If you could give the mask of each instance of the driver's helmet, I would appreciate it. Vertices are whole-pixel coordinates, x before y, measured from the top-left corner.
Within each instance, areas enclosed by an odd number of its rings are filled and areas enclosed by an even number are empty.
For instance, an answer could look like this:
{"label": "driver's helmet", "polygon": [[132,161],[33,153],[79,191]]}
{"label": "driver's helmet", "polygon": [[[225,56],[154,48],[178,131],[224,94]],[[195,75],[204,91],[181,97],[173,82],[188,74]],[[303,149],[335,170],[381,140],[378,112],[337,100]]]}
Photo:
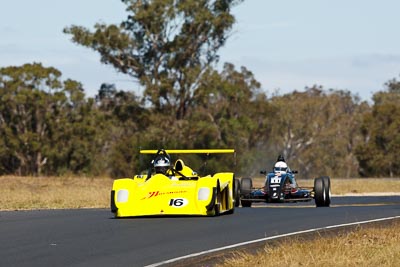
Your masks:
{"label": "driver's helmet", "polygon": [[276,162],[274,167],[274,171],[276,174],[280,174],[281,175],[286,173],[288,168],[287,164],[286,163],[282,161],[277,161],[279,162]]}
{"label": "driver's helmet", "polygon": [[154,168],[156,173],[160,173],[165,175],[167,171],[170,167],[170,160],[167,156],[163,155],[159,155],[154,161]]}

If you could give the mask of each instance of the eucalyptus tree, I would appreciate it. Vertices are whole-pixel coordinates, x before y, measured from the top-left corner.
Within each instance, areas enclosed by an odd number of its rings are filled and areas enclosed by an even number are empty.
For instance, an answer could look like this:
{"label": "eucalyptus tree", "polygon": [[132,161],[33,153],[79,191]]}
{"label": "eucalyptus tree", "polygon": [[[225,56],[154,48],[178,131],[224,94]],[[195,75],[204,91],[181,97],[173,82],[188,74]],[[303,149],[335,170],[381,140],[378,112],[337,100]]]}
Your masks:
{"label": "eucalyptus tree", "polygon": [[28,64],[18,67],[8,67],[0,69],[0,129],[3,146],[3,151],[2,156],[9,159],[1,162],[11,163],[11,165],[3,166],[3,170],[10,173],[15,172],[22,175],[33,174],[40,174],[49,159],[46,155],[46,151],[50,150],[51,135],[57,135],[53,126],[59,123],[63,123],[59,115],[62,114],[62,105],[66,103],[65,93],[67,90],[72,102],[80,94],[79,90],[75,85],[65,86],[60,80],[61,73],[56,69],[51,67],[47,68],[38,63]]}
{"label": "eucalyptus tree", "polygon": [[0,142],[3,146],[0,150],[1,165],[0,172],[5,173],[14,173],[22,175],[39,175],[44,174],[53,175],[68,172],[76,173],[83,172],[91,172],[95,162],[95,155],[99,154],[103,140],[99,140],[99,134],[103,124],[96,110],[93,99],[86,100],[82,86],[79,82],[69,79],[62,81],[60,71],[52,67],[45,67],[38,63],[0,68]]}
{"label": "eucalyptus tree", "polygon": [[292,167],[297,169],[307,177],[323,174],[348,177],[357,174],[358,165],[353,152],[359,138],[357,134],[359,125],[358,112],[362,111],[358,98],[345,91],[336,90],[324,91],[322,87],[306,88],[305,92],[295,92],[282,96],[276,96],[271,99],[271,125],[270,144],[275,150],[275,154],[283,154],[291,163]]}
{"label": "eucalyptus tree", "polygon": [[189,144],[199,147],[234,147],[240,157],[237,168],[240,170],[241,166],[245,166],[252,162],[253,158],[249,153],[255,146],[258,141],[254,140],[264,136],[258,134],[265,131],[264,125],[265,111],[269,106],[266,101],[262,101],[262,105],[259,99],[263,99],[264,93],[260,90],[261,86],[251,71],[244,67],[236,70],[233,64],[226,63],[221,71],[210,70],[206,72],[194,96],[194,108],[188,115],[189,120],[184,134]]}
{"label": "eucalyptus tree", "polygon": [[103,162],[105,172],[103,173],[115,177],[126,177],[139,170],[139,156],[138,149],[141,145],[142,139],[142,135],[147,136],[150,123],[150,114],[149,110],[141,105],[138,97],[132,92],[127,92],[117,89],[113,84],[102,84],[100,89],[96,97],[96,106],[104,117],[109,125],[106,130],[107,135],[103,145],[102,155],[106,155]]}
{"label": "eucalyptus tree", "polygon": [[[243,67],[239,71],[235,70],[234,65],[226,62],[221,72],[213,70],[207,71],[199,86],[199,88],[194,96],[194,103],[195,109],[190,113],[192,126],[195,125],[197,130],[207,132],[210,141],[212,146],[219,145],[240,145],[241,149],[245,149],[249,148],[249,135],[255,128],[252,116],[252,102],[260,92],[260,84],[254,77],[252,72]],[[195,137],[199,133],[195,133],[192,137],[194,142]]]}
{"label": "eucalyptus tree", "polygon": [[64,29],[65,33],[72,35],[72,41],[78,44],[92,49],[100,54],[102,63],[110,64],[120,72],[128,75],[140,82],[144,89],[144,101],[151,104],[156,110],[173,115],[178,119],[184,118],[192,104],[193,96],[204,73],[212,64],[218,61],[218,51],[225,43],[230,33],[235,20],[231,12],[231,8],[243,0],[121,0],[126,6],[127,18],[118,25],[99,23],[94,26],[94,31],[80,26],[73,25]]}
{"label": "eucalyptus tree", "polygon": [[2,144],[1,152],[2,158],[1,162],[3,171],[7,173],[12,173],[16,172],[20,174],[40,173],[41,167],[46,164],[47,158],[43,156],[41,144],[47,141],[47,134],[49,130],[49,114],[51,114],[52,106],[48,101],[47,95],[49,90],[60,88],[61,85],[58,79],[60,72],[52,68],[44,68],[39,64],[26,64],[21,67],[8,67],[0,69],[0,129]]}
{"label": "eucalyptus tree", "polygon": [[394,79],[386,83],[387,91],[375,93],[372,100],[374,101],[371,112],[364,115],[361,130],[363,141],[357,148],[356,154],[357,158],[360,163],[360,174],[364,176],[392,177],[400,175],[400,162],[399,164],[400,153],[400,82]]}

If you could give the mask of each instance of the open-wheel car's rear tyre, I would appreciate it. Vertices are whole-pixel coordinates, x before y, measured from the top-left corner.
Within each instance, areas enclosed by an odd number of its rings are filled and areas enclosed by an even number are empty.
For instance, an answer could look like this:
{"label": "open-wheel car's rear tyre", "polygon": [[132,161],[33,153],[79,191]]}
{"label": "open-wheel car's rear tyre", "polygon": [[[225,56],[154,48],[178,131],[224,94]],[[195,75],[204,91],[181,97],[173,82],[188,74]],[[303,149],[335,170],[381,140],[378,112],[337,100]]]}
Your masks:
{"label": "open-wheel car's rear tyre", "polygon": [[324,184],[324,180],[320,177],[314,180],[314,195],[316,207],[325,207],[326,203],[326,192]]}
{"label": "open-wheel car's rear tyre", "polygon": [[251,192],[252,188],[252,179],[250,178],[242,178],[241,181],[240,192],[241,190],[241,200],[240,200],[242,207],[251,207],[252,203],[251,200],[242,199],[242,198],[246,198],[249,199],[250,197]]}

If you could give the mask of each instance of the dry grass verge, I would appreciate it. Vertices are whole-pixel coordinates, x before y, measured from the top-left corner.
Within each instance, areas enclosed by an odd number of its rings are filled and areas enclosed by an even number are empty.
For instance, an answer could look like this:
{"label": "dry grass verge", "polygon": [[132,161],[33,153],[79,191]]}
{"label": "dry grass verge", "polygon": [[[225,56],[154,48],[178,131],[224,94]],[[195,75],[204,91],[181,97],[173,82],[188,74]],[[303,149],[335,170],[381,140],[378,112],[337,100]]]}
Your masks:
{"label": "dry grass verge", "polygon": [[298,238],[287,239],[274,245],[266,245],[264,249],[254,254],[240,252],[236,253],[234,257],[227,260],[221,264],[215,265],[220,267],[231,266],[261,266],[265,267],[274,266],[353,266],[400,266],[400,222],[396,221],[393,225],[385,226],[360,227],[357,229],[346,233],[342,233],[336,236],[320,237],[314,240],[307,240],[300,237]]}
{"label": "dry grass verge", "polygon": [[0,210],[46,209],[79,208],[102,208],[109,207],[110,199],[110,192],[113,180],[108,178],[62,177],[28,177],[4,176],[0,178]]}

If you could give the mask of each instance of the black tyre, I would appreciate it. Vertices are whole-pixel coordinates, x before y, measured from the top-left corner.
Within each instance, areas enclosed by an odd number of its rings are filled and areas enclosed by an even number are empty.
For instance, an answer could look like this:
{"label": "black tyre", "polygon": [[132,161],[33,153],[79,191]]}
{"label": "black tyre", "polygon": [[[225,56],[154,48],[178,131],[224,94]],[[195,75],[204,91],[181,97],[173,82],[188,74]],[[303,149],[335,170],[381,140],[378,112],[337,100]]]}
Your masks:
{"label": "black tyre", "polygon": [[[232,193],[232,204],[231,202],[232,208],[225,212],[225,214],[234,214],[235,208],[239,206],[239,204],[236,204],[240,202],[240,181],[233,176],[232,189],[231,187]],[[226,194],[226,202],[227,204],[230,200],[230,195],[228,194]]]}
{"label": "black tyre", "polygon": [[321,177],[322,179],[324,184],[325,192],[325,206],[328,207],[330,206],[331,202],[331,188],[330,177],[328,176],[323,176]]}
{"label": "black tyre", "polygon": [[[240,193],[242,198],[250,198],[250,196],[252,189],[252,179],[250,178],[242,178],[241,180]],[[252,203],[251,200],[244,200],[242,199],[240,200],[242,207],[251,207]]]}
{"label": "black tyre", "polygon": [[220,204],[216,204],[214,207],[214,216],[219,216],[220,214]]}
{"label": "black tyre", "polygon": [[242,207],[251,207],[252,206],[252,202],[249,200],[245,200],[241,199],[241,202],[240,200]]}
{"label": "black tyre", "polygon": [[221,207],[221,198],[222,198],[219,187],[219,183],[216,189],[216,201],[214,207],[214,216],[218,216],[220,215]]}
{"label": "black tyre", "polygon": [[239,207],[240,203],[240,186],[241,188],[240,180],[238,179],[234,179],[234,186],[233,190],[234,196],[233,195],[234,201],[234,205],[235,207]]}
{"label": "black tyre", "polygon": [[241,184],[240,188],[241,194],[245,196],[249,196],[251,194],[252,186],[252,179],[250,178],[242,178],[241,180]]}
{"label": "black tyre", "polygon": [[326,202],[326,193],[324,185],[324,182],[322,178],[316,178],[314,181],[314,195],[316,207],[324,207]]}

